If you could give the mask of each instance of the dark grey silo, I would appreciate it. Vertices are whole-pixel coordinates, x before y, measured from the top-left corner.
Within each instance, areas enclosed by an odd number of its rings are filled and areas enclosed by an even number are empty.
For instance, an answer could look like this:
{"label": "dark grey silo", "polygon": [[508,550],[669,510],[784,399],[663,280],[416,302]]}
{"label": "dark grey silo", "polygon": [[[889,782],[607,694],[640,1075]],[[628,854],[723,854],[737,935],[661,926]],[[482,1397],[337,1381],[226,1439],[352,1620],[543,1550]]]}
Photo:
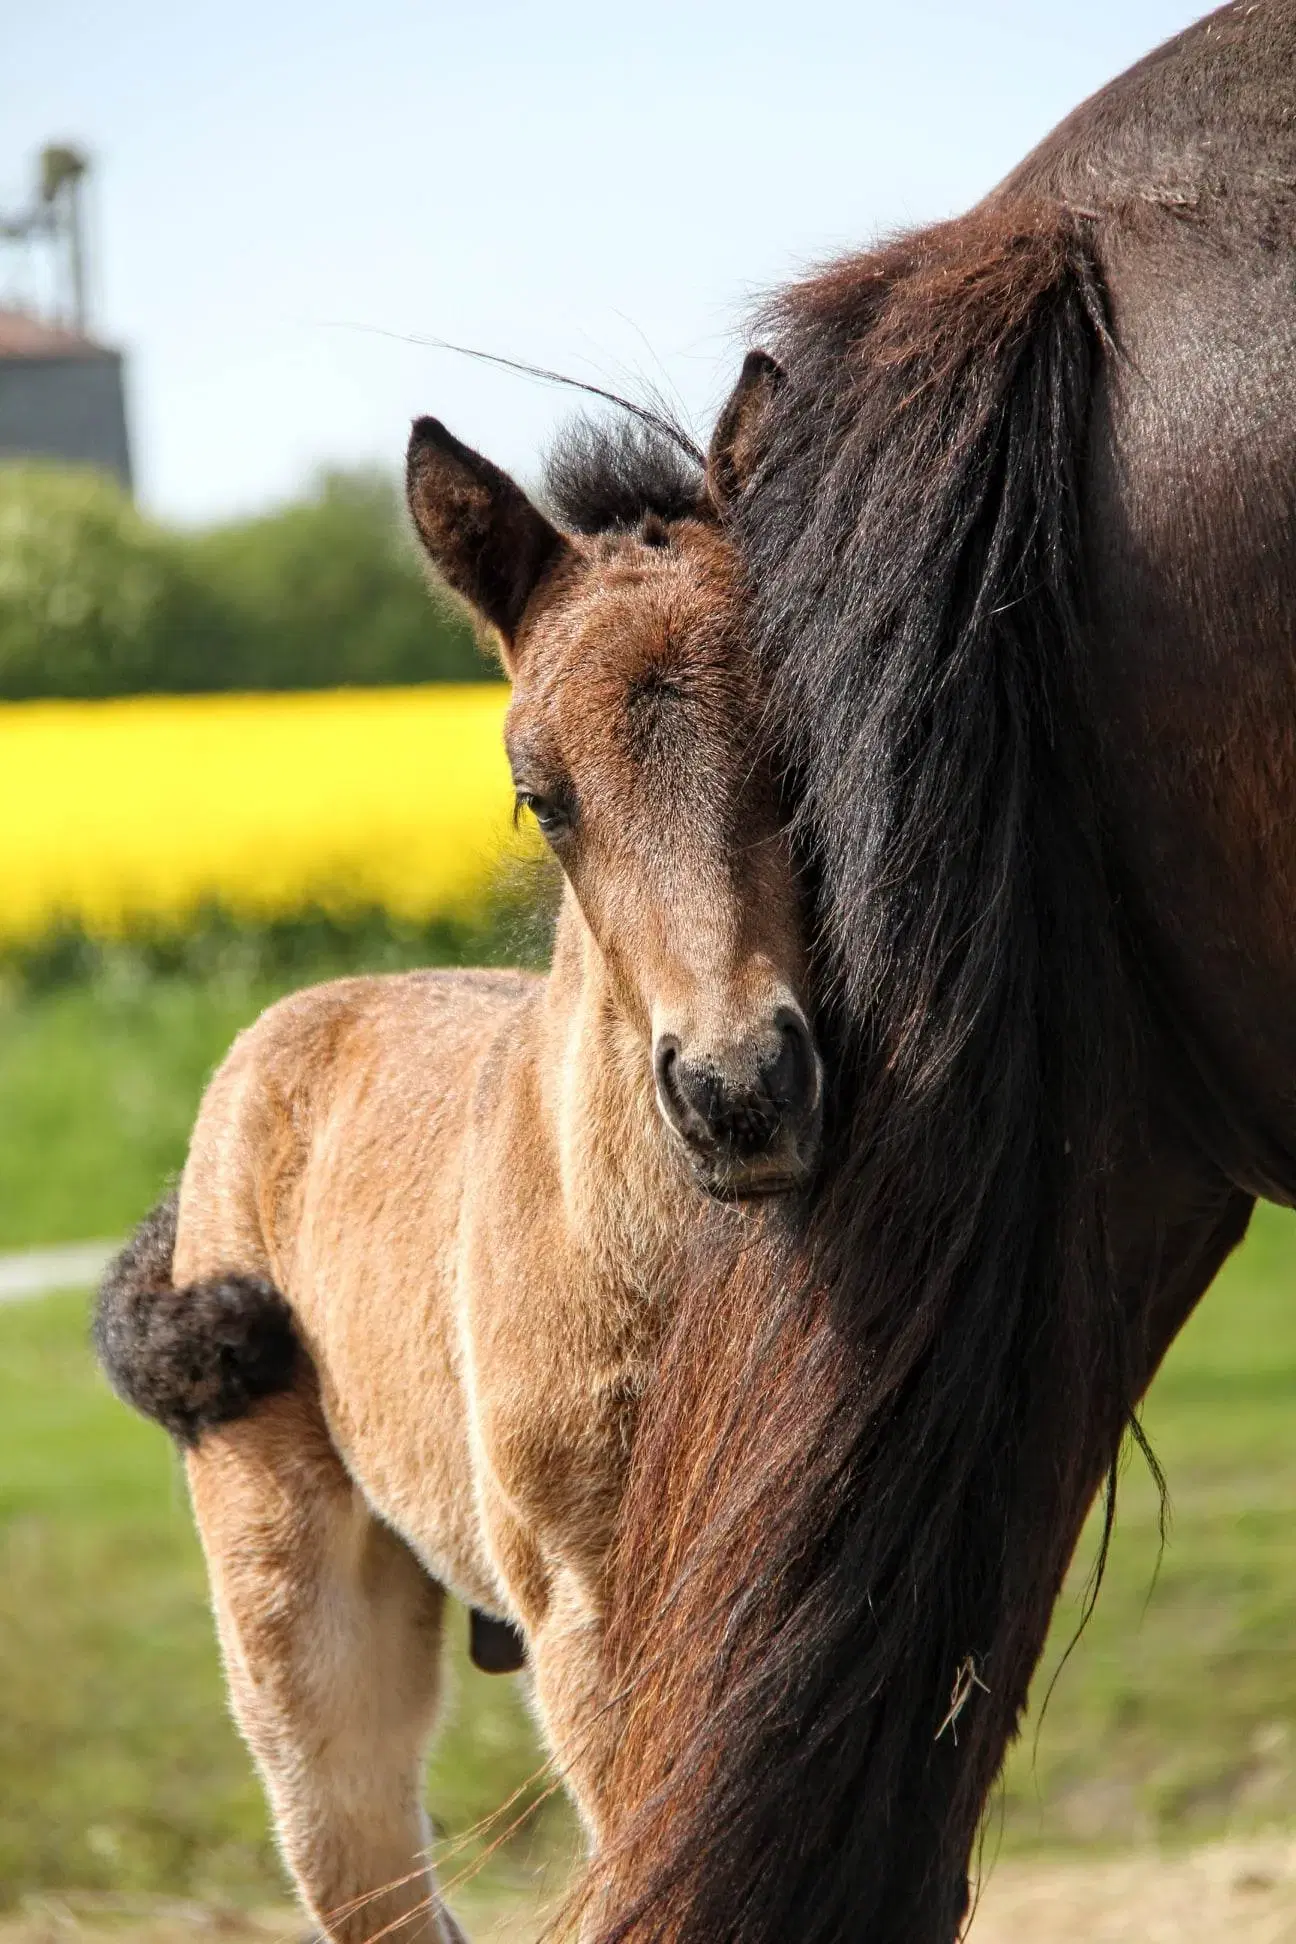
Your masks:
{"label": "dark grey silo", "polygon": [[129,491],[132,483],[122,356],[85,336],[19,312],[0,310],[0,460],[35,456],[94,466],[115,475]]}

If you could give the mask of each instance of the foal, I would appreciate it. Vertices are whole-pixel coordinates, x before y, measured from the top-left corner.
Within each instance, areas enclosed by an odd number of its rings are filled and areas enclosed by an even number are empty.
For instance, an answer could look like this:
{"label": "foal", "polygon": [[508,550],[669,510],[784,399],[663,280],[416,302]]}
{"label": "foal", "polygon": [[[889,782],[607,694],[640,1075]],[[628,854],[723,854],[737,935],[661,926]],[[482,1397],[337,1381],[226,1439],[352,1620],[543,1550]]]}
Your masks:
{"label": "foal", "polygon": [[610,1548],[638,1406],[691,1236],[712,1202],[773,1195],[805,1181],[819,1142],[820,1065],[802,1002],[804,970],[792,865],[758,738],[759,701],[737,623],[738,593],[720,515],[733,469],[731,412],[702,475],[627,437],[568,450],[551,487],[571,532],[559,531],[505,475],[428,419],[417,422],[409,449],[409,504],[430,560],[494,631],[514,690],[505,733],[519,803],[535,816],[566,876],[549,977],[477,971],[346,979],[284,999],[238,1040],[203,1100],[178,1197],[148,1221],[105,1281],[96,1328],[114,1386],[183,1443],[234,1708],[266,1782],[283,1850],[315,1920],[332,1940],[456,1938],[426,1866],[420,1771],[436,1711],[443,1589],[523,1634],[539,1717],[592,1838],[598,1839],[614,1710],[600,1708],[600,1649]]}

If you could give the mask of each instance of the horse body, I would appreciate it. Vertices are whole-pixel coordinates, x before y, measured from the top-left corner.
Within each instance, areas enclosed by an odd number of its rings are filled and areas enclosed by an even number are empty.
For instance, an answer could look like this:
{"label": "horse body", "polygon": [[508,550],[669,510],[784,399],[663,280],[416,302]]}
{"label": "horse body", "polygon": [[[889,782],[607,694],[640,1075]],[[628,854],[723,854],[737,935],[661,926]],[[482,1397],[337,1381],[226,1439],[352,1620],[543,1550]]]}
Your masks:
{"label": "horse body", "polygon": [[[498,1115],[501,1093],[483,1076],[514,1048],[524,1064],[535,997],[523,978],[412,974],[396,978],[339,982],[282,1000],[239,1040],[204,1097],[183,1178],[173,1272],[179,1289],[209,1281],[234,1263],[289,1293],[296,1327],[310,1351],[332,1443],[374,1511],[402,1537],[432,1576],[471,1605],[503,1616],[510,1611],[475,1507],[459,1303],[461,1231],[474,1206],[465,1189],[470,1156]],[[404,1391],[418,1400],[417,1449],[385,1400]],[[551,1326],[549,1288],[531,1286],[540,1340]],[[520,1157],[520,1180],[533,1180],[538,1157],[533,1150]],[[475,1307],[490,1295],[474,1280]]]}
{"label": "horse body", "polygon": [[[235,1711],[264,1776],[282,1846],[316,1922],[343,1944],[401,1925],[402,1936],[455,1937],[426,1865],[420,1767],[436,1710],[443,1589],[524,1636],[538,1714],[592,1836],[602,1827],[615,1723],[602,1656],[609,1562],[639,1400],[686,1261],[709,1223],[731,1234],[751,1225],[737,1204],[800,1184],[815,1161],[821,1091],[818,1060],[799,995],[805,983],[797,885],[760,739],[755,675],[732,617],[736,585],[698,474],[676,479],[677,518],[564,537],[504,477],[433,424],[420,426],[411,449],[411,505],[433,558],[498,633],[514,687],[506,735],[520,802],[533,808],[567,874],[548,977],[485,972],[342,980],[283,999],[239,1039],[202,1101],[174,1217],[155,1217],[105,1281],[96,1328],[115,1385],[183,1442]],[[579,462],[616,475],[618,450]]]}
{"label": "horse body", "polygon": [[968,1861],[1086,1511],[1166,1347],[1244,1231],[1254,1195],[1296,1198],[1296,7],[1265,0],[1224,8],[1093,98],[970,215],[837,264],[777,297],[766,320],[784,376],[738,444],[751,455],[732,521],[815,876],[838,1110],[827,1145],[830,1169],[797,1248],[747,1258],[730,1276],[725,1337],[708,1328],[715,1295],[697,1287],[668,1336],[624,1511],[612,1639],[642,1694],[618,1753],[616,1817],[588,1893],[612,1941],[951,1944],[966,1914]]}
{"label": "horse body", "polygon": [[1290,1201],[1296,1190],[1296,819],[1292,815],[1296,752],[1296,548],[1296,311],[1291,282],[1296,233],[1296,11],[1276,3],[1225,8],[1130,71],[1077,111],[1009,177],[992,202],[1028,195],[1095,210],[1094,246],[1106,295],[1115,354],[1104,359],[1094,389],[1083,514],[1093,680],[1114,842],[1142,953],[1159,985],[1160,1022],[1209,1086],[1215,1111],[1244,1118],[1223,1152],[1220,1126],[1202,1136],[1229,1173],[1257,1192]]}
{"label": "horse body", "polygon": [[[240,1039],[205,1095],[181,1185],[172,1278],[178,1291],[203,1287],[235,1268],[284,1292],[310,1366],[291,1392],[199,1442],[186,1458],[236,1710],[263,1770],[287,1853],[317,1918],[337,1937],[365,1937],[430,1895],[419,1853],[428,1841],[416,1790],[419,1755],[434,1726],[440,1587],[526,1636],[540,1715],[591,1827],[598,1818],[597,1686],[606,1565],[635,1404],[670,1295],[671,1270],[698,1198],[665,1153],[650,1082],[616,1044],[615,1022],[580,1021],[579,941],[569,939],[550,981],[505,974],[420,974],[343,981],[282,1000]],[[575,1031],[581,1071],[561,1084]]]}

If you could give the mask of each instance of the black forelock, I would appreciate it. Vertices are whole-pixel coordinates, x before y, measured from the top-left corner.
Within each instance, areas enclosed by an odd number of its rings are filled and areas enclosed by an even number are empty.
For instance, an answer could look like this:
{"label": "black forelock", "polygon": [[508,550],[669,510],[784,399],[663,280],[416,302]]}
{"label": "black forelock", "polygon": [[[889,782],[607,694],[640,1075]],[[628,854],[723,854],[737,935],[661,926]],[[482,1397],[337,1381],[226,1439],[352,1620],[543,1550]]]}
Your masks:
{"label": "black forelock", "polygon": [[698,513],[703,503],[702,459],[686,436],[664,426],[638,419],[596,420],[581,416],[564,427],[546,461],[543,478],[544,499],[551,515],[567,530],[587,535],[634,527],[651,515],[669,523]]}

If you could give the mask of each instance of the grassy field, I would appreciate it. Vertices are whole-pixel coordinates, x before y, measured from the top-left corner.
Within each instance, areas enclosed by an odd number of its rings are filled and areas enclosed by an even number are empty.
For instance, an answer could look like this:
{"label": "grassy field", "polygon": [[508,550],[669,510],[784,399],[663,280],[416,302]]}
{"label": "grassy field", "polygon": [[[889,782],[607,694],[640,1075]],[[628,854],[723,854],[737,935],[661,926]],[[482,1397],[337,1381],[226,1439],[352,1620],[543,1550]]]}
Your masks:
{"label": "grassy field", "polygon": [[[1296,1216],[1262,1206],[1247,1239],[1179,1339],[1149,1396],[1143,1421],[1170,1482],[1170,1538],[1158,1570],[1158,1500],[1142,1460],[1132,1457],[1123,1478],[1115,1543],[1096,1612],[1059,1679],[1043,1720],[1031,1723],[1010,1767],[1003,1802],[1003,1833],[1008,1846],[1191,1840],[1296,1817]],[[1075,1629],[1095,1540],[1092,1531],[1077,1563],[1035,1696],[1039,1699]]]}
{"label": "grassy field", "polygon": [[122,1235],[154,1201],[168,1176],[180,1166],[201,1087],[237,1031],[277,995],[281,983],[264,977],[193,980],[136,976],[125,963],[99,982],[72,982],[37,995],[0,994],[0,1248]]}
{"label": "grassy field", "polygon": [[[0,1901],[69,1890],[266,1900],[281,1893],[258,1791],[226,1713],[182,1482],[165,1439],[121,1410],[104,1392],[85,1349],[85,1297],[73,1294],[0,1310]],[[1107,1847],[1143,1840],[1174,1844],[1296,1818],[1296,1302],[1296,1220],[1269,1210],[1177,1346],[1148,1403],[1146,1425],[1169,1475],[1175,1519],[1158,1578],[1155,1492],[1136,1460],[1124,1480],[1117,1538],[1098,1611],[1060,1678],[1037,1737],[1031,1727],[1010,1768],[991,1848]],[[154,978],[123,971],[95,982],[0,995],[0,1247],[123,1233],[178,1164],[201,1082],[236,1031],[289,977]],[[444,1830],[461,1832],[533,1773],[537,1758],[517,1683],[474,1677],[457,1652],[451,1725],[435,1759],[429,1798]],[[529,1873],[565,1828],[557,1818],[506,1859],[505,1876]],[[1050,1667],[1074,1629],[1083,1565],[1055,1632]]]}

